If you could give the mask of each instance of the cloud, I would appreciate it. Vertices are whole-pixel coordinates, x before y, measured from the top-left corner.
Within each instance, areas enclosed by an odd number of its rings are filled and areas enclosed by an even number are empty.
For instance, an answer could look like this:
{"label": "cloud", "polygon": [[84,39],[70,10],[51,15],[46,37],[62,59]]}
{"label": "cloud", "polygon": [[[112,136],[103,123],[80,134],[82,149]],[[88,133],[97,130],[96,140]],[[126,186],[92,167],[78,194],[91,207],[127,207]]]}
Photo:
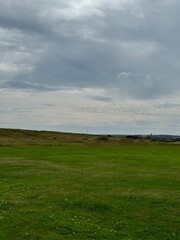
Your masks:
{"label": "cloud", "polygon": [[[101,96],[105,95],[105,91],[94,89],[63,89],[60,91],[27,91],[15,89],[7,89],[7,88],[0,91],[0,100],[1,104],[0,108],[1,118],[1,126],[5,127],[9,127],[37,129],[47,129],[63,131],[87,132],[92,133],[122,133],[126,134],[139,133],[171,133],[178,134],[180,114],[178,110],[180,102],[178,98],[161,99],[150,101],[133,100],[129,99],[125,101],[117,101],[113,100],[109,101],[97,101],[95,96]],[[167,108],[167,106],[171,106],[172,104],[173,108]],[[177,103],[176,107],[173,103]]]}
{"label": "cloud", "polygon": [[[25,5],[23,0],[7,0],[0,2],[0,87],[1,91],[15,91],[33,92],[53,92],[64,89],[74,89],[74,91],[87,89],[98,90],[97,94],[86,92],[86,98],[90,100],[99,104],[109,104],[120,101],[145,101],[150,102],[163,99],[179,98],[180,84],[179,77],[180,73],[179,48],[180,35],[179,28],[180,17],[179,12],[180,2],[176,0],[159,0],[155,1],[141,0],[60,0],[27,0]],[[172,109],[177,109],[177,106]]]}
{"label": "cloud", "polygon": [[30,82],[26,82],[22,81],[24,82],[16,81],[8,81],[10,82],[5,82],[1,84],[1,87],[4,88],[18,89],[25,90],[43,91],[51,91],[56,90],[55,88],[51,88],[47,86],[43,85],[34,84]]}
{"label": "cloud", "polygon": [[[87,1],[60,1],[38,0],[35,2],[30,0],[24,5],[22,0],[14,1],[10,0],[0,2],[0,22],[1,32],[0,43],[2,60],[1,67],[6,65],[6,74],[0,70],[0,77],[1,81],[9,80],[17,82],[22,82],[29,83],[29,87],[36,85],[49,88],[66,86],[85,87],[91,86],[94,87],[109,88],[110,85],[116,88],[119,84],[119,73],[124,72],[128,72],[140,77],[134,77],[135,85],[145,89],[139,92],[137,87],[135,92],[130,90],[133,83],[128,80],[125,85],[129,86],[127,93],[133,97],[148,98],[171,93],[179,88],[178,78],[180,69],[177,63],[178,55],[178,49],[174,47],[175,37],[172,38],[172,31],[179,39],[179,35],[177,30],[179,17],[176,8],[179,2],[156,1],[152,3],[148,1],[136,0],[115,0],[110,2],[105,0]],[[151,87],[147,83],[146,77],[141,76],[152,76]],[[169,88],[169,81],[171,81],[173,87]],[[6,84],[10,87],[18,84]],[[23,84],[19,84],[19,87],[23,86]]]}
{"label": "cloud", "polygon": [[[166,78],[162,79],[159,76],[149,75],[138,73],[125,72],[121,72],[118,76],[118,84],[117,82],[118,90],[116,87],[115,92],[119,92],[125,96],[128,95],[131,97],[141,99],[151,99],[158,98],[164,95],[169,95],[172,93],[176,94],[176,91],[170,82],[166,82],[168,83],[164,84],[164,80],[166,80]],[[178,87],[178,82],[177,85]]]}

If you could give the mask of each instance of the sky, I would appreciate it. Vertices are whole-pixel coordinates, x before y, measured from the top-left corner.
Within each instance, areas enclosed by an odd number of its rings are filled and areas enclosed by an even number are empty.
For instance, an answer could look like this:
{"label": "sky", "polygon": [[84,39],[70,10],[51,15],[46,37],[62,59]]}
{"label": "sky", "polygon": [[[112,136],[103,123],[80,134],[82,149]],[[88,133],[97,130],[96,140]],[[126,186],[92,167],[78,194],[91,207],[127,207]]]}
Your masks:
{"label": "sky", "polygon": [[0,128],[16,128],[104,134],[180,134],[180,30],[179,26],[180,20],[180,0],[174,0],[44,0],[0,0]]}

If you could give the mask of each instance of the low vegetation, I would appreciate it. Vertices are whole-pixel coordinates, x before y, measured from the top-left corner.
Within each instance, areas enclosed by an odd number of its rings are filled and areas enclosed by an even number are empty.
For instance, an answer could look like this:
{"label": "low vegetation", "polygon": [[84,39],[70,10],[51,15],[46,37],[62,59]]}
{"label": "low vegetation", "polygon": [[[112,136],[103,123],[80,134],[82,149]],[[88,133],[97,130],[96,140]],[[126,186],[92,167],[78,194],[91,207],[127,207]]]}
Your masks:
{"label": "low vegetation", "polygon": [[179,224],[180,207],[179,203],[180,195],[179,189],[180,145],[171,143],[145,142],[140,142],[123,139],[115,139],[111,136],[105,140],[101,137],[95,136],[19,130],[11,130],[1,129],[0,135],[0,240],[17,240],[21,239],[42,240],[76,239],[81,240],[91,239],[128,240],[176,240],[180,239]]}

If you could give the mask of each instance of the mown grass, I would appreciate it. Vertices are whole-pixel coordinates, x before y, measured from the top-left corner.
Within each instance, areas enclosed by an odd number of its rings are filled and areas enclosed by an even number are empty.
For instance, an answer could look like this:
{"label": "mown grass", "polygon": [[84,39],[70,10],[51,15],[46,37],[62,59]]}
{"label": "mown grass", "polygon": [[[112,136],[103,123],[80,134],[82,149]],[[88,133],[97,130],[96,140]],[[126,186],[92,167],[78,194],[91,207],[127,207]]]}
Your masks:
{"label": "mown grass", "polygon": [[4,240],[29,239],[41,239],[45,240],[64,239],[109,239],[116,240],[160,239],[165,240],[180,239],[179,224],[179,196],[179,171],[180,149],[179,145],[150,143],[146,144],[91,144],[81,143],[77,144],[64,144],[57,146],[30,146],[0,147],[0,239]]}

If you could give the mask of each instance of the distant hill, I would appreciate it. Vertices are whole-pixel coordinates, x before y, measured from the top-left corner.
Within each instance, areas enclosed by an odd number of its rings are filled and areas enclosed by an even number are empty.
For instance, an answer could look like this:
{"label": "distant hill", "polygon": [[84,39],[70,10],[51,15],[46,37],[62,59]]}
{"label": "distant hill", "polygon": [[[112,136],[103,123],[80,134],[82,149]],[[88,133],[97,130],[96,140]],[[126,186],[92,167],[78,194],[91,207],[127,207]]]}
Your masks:
{"label": "distant hill", "polygon": [[164,134],[159,135],[155,135],[149,134],[151,135],[128,135],[125,137],[130,138],[136,139],[134,138],[141,139],[149,139],[153,141],[180,141],[180,136],[178,135],[168,135],[166,134],[162,135]]}
{"label": "distant hill", "polygon": [[51,131],[41,131],[33,130],[13,129],[0,129],[0,145],[51,145],[58,145],[63,143],[74,142],[79,143],[77,142],[86,141],[91,141],[96,138],[96,137],[97,136],[84,134],[66,133]]}
{"label": "distant hill", "polygon": [[76,144],[86,143],[89,144],[110,143],[122,143],[145,142],[157,141],[166,142],[180,142],[180,136],[170,135],[96,135],[84,134],[70,133],[66,133],[54,131],[41,131],[35,130],[13,129],[6,129],[0,128],[0,146],[35,145],[58,145],[71,143]]}

